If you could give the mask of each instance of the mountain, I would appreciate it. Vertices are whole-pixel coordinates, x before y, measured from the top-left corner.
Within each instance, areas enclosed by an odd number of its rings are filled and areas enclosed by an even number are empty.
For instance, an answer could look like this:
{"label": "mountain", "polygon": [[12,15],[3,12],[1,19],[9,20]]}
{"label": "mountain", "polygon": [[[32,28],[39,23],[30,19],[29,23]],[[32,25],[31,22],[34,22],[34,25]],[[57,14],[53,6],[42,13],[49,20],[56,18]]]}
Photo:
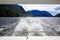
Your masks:
{"label": "mountain", "polygon": [[28,16],[30,15],[27,14],[26,13],[22,6],[20,6],[16,4],[0,4],[0,17],[18,17],[23,16],[21,17]]}
{"label": "mountain", "polygon": [[60,17],[60,13],[59,13],[54,16],[55,17]]}
{"label": "mountain", "polygon": [[49,12],[45,11],[35,10],[29,10],[31,11],[27,11],[27,13],[33,15],[31,16],[40,17],[52,17],[52,16]]}

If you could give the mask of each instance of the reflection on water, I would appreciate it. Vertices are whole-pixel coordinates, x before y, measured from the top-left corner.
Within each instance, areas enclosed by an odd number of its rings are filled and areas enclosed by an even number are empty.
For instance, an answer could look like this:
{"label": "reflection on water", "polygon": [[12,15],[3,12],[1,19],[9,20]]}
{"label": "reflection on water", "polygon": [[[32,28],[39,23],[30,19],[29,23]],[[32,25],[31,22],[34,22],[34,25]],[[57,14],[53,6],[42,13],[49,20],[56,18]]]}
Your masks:
{"label": "reflection on water", "polygon": [[7,18],[5,17],[1,18],[0,19],[1,19],[0,22],[0,35],[3,36],[28,36],[26,35],[31,36],[59,36],[60,34],[60,18],[58,17],[11,17],[13,18],[9,17]]}

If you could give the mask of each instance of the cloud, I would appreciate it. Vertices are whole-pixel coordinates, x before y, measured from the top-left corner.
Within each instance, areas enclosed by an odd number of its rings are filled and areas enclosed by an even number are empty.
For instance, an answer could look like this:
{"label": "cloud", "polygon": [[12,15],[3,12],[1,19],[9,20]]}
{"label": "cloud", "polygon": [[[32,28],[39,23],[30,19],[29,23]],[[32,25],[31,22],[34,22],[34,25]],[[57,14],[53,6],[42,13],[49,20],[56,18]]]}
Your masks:
{"label": "cloud", "polygon": [[54,9],[56,10],[60,10],[60,6],[59,6]]}
{"label": "cloud", "polygon": [[53,9],[57,6],[60,6],[58,5],[53,5],[49,4],[51,5],[45,4],[20,4],[22,7],[23,5],[23,7],[26,11],[34,9],[43,10],[48,10],[52,11],[56,9]]}

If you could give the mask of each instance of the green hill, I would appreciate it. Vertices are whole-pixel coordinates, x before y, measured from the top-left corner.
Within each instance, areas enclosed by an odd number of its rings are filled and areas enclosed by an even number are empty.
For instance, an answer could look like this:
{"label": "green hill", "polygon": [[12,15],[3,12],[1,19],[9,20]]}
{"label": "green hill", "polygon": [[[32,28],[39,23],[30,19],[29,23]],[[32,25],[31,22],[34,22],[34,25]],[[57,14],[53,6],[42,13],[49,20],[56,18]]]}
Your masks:
{"label": "green hill", "polygon": [[60,13],[59,13],[54,16],[56,17],[60,17]]}
{"label": "green hill", "polygon": [[0,17],[24,17],[29,15],[27,14],[26,14],[25,10],[22,8],[23,7],[16,4],[15,5],[13,4],[9,5],[11,4],[0,4]]}

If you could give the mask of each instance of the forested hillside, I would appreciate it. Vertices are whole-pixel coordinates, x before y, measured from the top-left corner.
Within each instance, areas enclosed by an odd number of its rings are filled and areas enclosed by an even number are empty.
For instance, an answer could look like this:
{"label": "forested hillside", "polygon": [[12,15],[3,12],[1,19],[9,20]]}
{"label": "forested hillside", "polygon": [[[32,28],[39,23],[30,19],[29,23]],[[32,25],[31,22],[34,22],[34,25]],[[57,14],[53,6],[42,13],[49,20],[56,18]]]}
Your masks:
{"label": "forested hillside", "polygon": [[14,5],[15,4],[7,5],[9,4],[3,5],[4,4],[0,5],[0,17],[18,17],[23,16],[21,17],[26,16],[28,16],[25,11],[22,7],[23,6],[20,6],[16,4]]}

